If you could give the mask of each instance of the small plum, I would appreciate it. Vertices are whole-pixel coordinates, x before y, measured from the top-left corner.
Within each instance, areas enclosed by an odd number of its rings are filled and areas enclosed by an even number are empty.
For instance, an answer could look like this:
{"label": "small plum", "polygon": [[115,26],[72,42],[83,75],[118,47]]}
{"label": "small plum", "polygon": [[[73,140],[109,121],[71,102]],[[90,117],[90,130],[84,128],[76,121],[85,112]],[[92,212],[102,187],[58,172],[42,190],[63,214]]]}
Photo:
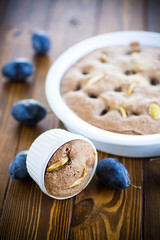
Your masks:
{"label": "small plum", "polygon": [[98,163],[96,171],[96,174],[99,179],[104,185],[109,187],[115,189],[119,190],[124,189],[130,186],[131,185],[136,188],[141,188],[136,186],[135,186],[132,184],[131,183],[130,177],[128,171],[124,165],[113,158],[106,158],[104,159],[103,159]]}
{"label": "small plum", "polygon": [[26,163],[26,159],[28,152],[28,150],[24,150],[24,151],[19,152],[12,161],[9,166],[9,174],[10,178],[18,180],[18,179],[21,180],[25,179],[29,177],[29,173],[27,172]]}
{"label": "small plum", "polygon": [[24,99],[15,103],[11,108],[11,113],[14,118],[18,121],[23,124],[30,125],[35,125],[45,117],[47,112],[46,108],[40,103],[37,101],[33,99]]}
{"label": "small plum", "polygon": [[32,35],[32,45],[34,49],[37,54],[47,54],[50,49],[51,43],[50,44],[50,39],[48,35],[45,31],[36,31],[38,32],[34,32]]}
{"label": "small plum", "polygon": [[17,58],[10,61],[8,62],[3,66],[2,70],[2,74],[9,79],[13,81],[22,81],[24,80],[32,74],[33,74],[34,70],[34,68],[33,63],[29,60],[25,58]]}

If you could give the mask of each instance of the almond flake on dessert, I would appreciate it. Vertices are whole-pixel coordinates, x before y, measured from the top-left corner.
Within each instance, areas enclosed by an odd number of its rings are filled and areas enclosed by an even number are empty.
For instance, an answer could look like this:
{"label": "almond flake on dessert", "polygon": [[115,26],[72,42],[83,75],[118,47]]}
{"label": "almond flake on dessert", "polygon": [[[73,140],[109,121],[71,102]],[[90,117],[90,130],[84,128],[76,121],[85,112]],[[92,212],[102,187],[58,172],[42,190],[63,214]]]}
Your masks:
{"label": "almond flake on dessert", "polygon": [[151,103],[153,104],[150,104],[149,108],[149,112],[152,117],[157,120],[160,120],[160,106],[157,104],[155,103]]}
{"label": "almond flake on dessert", "polygon": [[118,108],[123,118],[126,118],[127,117],[126,110],[125,111],[124,107],[120,106]]}
{"label": "almond flake on dessert", "polygon": [[53,164],[49,167],[48,167],[46,171],[48,172],[54,170],[59,169],[57,168],[61,167],[67,163],[69,159],[69,157],[66,157],[59,160],[59,161]]}
{"label": "almond flake on dessert", "polygon": [[86,176],[88,172],[87,173],[86,165],[84,165],[84,170],[83,168],[82,176],[73,183],[70,188],[74,187],[82,183],[82,182]]}
{"label": "almond flake on dessert", "polygon": [[130,96],[133,91],[135,88],[137,84],[135,83],[134,83],[130,85],[127,91],[127,96]]}
{"label": "almond flake on dessert", "polygon": [[102,79],[105,75],[104,73],[98,73],[92,76],[92,77],[88,79],[87,84],[89,86],[94,84],[98,81]]}
{"label": "almond flake on dessert", "polygon": [[102,54],[101,59],[102,62],[108,63],[108,60],[106,55],[104,54]]}

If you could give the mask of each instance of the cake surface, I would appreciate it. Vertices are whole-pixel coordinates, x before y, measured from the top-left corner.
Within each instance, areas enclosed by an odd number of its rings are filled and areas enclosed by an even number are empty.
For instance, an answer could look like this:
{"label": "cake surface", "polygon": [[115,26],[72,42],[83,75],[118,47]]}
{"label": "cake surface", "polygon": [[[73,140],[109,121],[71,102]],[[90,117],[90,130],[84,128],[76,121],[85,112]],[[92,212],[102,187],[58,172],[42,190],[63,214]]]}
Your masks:
{"label": "cake surface", "polygon": [[[89,180],[91,176],[94,167],[95,161],[95,153],[92,147],[89,143],[82,140],[74,140],[69,142],[68,142],[63,145],[53,154],[48,163],[46,169],[44,179],[44,183],[47,191],[52,195],[56,197],[67,197],[75,194],[81,191],[85,187]],[[60,165],[61,162],[61,167]]]}
{"label": "cake surface", "polygon": [[160,133],[160,49],[145,47],[140,46],[138,42],[133,42],[128,46],[122,46],[108,47],[95,50],[82,58],[68,69],[63,78],[61,84],[61,93],[64,100],[73,112],[85,121],[99,128],[113,132],[125,134],[134,134],[139,135]]}

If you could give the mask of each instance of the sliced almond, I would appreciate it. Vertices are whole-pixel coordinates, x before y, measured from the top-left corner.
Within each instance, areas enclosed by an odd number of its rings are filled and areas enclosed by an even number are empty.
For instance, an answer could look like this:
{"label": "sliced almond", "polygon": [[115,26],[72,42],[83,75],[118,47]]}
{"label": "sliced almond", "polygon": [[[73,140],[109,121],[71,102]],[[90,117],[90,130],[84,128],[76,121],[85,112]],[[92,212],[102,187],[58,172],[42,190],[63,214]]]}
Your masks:
{"label": "sliced almond", "polygon": [[155,103],[151,103],[153,104],[150,104],[149,108],[149,112],[152,117],[157,120],[160,120],[160,106],[157,104]]}
{"label": "sliced almond", "polygon": [[97,154],[97,152],[93,152],[93,155],[96,156]]}
{"label": "sliced almond", "polygon": [[82,182],[86,176],[88,172],[87,173],[86,165],[84,165],[84,170],[83,168],[82,176],[73,183],[70,187],[71,188],[76,186],[82,183]]}
{"label": "sliced almond", "polygon": [[66,157],[59,160],[59,161],[53,164],[45,170],[48,172],[49,172],[53,170],[55,170],[60,167],[61,167],[67,163],[69,159],[69,157]]}
{"label": "sliced almond", "polygon": [[94,84],[98,81],[102,79],[105,75],[104,73],[98,73],[92,76],[92,77],[88,79],[87,84],[89,86]]}
{"label": "sliced almond", "polygon": [[101,59],[102,62],[107,63],[108,61],[107,56],[104,54],[102,54]]}
{"label": "sliced almond", "polygon": [[127,96],[131,95],[131,94],[136,86],[136,84],[134,83],[130,85],[127,91]]}
{"label": "sliced almond", "polygon": [[151,62],[149,57],[147,57],[145,58],[136,52],[134,52],[131,57],[131,63],[130,68],[136,71],[136,72],[147,71],[152,70],[153,66],[154,66],[152,62]]}
{"label": "sliced almond", "polygon": [[119,106],[118,108],[123,118],[126,118],[127,116],[126,112],[124,108],[125,107]]}
{"label": "sliced almond", "polygon": [[134,41],[130,43],[130,47],[135,48],[136,47],[140,47],[140,43],[138,41]]}
{"label": "sliced almond", "polygon": [[136,52],[140,52],[141,48],[139,42],[135,41],[136,42],[131,42],[130,45],[131,50],[130,53]]}

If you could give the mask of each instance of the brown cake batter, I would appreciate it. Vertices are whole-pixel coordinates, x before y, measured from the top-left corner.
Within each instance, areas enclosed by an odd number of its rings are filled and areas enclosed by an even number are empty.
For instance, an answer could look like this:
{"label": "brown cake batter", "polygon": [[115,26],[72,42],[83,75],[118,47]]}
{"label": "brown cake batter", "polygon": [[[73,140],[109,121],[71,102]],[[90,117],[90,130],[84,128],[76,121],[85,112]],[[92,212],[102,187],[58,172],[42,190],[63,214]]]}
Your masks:
{"label": "brown cake batter", "polygon": [[[82,140],[74,140],[64,144],[58,149],[53,155],[49,161],[46,170],[44,179],[46,190],[52,195],[56,197],[67,197],[77,193],[83,189],[87,183],[91,176],[93,169],[95,161],[95,152],[90,144]],[[61,161],[62,166],[58,167]],[[53,171],[52,168],[56,168]]]}
{"label": "brown cake batter", "polygon": [[65,74],[62,80],[61,87],[61,93],[66,104],[81,118],[87,122],[99,128],[113,132],[128,134],[149,134],[160,133],[160,49],[144,47],[140,46],[138,42],[134,42],[127,46],[123,46],[107,47],[102,49],[98,49],[90,53],[81,59],[70,68]]}

